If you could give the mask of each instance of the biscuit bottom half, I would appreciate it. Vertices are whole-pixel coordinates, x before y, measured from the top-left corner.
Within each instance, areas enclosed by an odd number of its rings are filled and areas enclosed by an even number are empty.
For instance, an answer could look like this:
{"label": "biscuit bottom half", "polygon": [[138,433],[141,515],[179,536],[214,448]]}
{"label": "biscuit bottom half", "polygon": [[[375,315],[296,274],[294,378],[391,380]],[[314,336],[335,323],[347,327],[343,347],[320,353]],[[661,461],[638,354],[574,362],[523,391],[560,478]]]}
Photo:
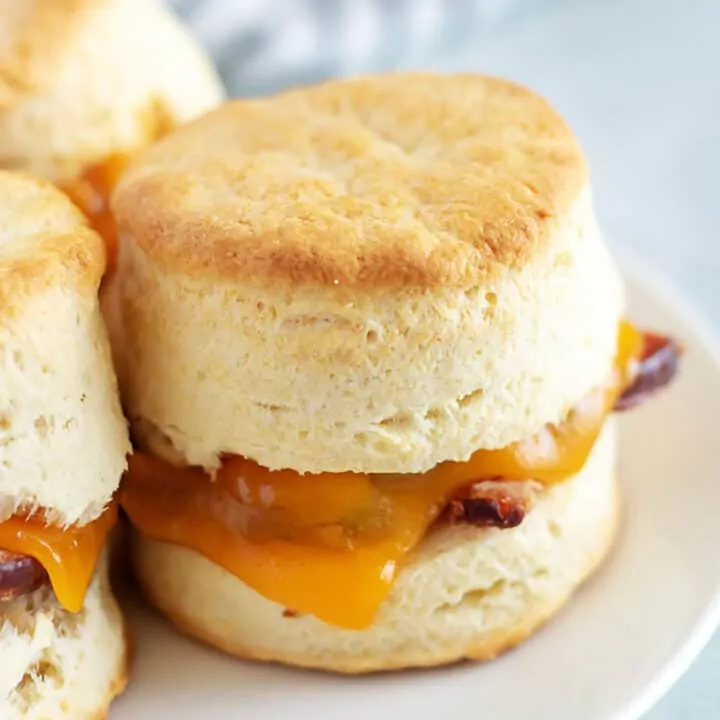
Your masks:
{"label": "biscuit bottom half", "polygon": [[145,594],[180,630],[239,657],[347,673],[356,673],[445,664],[464,659],[487,660],[524,640],[566,602],[574,590],[598,567],[611,546],[615,534],[618,508],[615,462],[615,430],[612,418],[608,419],[584,468],[568,481],[545,488],[520,526],[509,529],[438,525],[407,558],[389,596],[383,601],[372,625],[363,631],[334,627],[310,615],[299,615],[269,600],[232,575],[194,551],[137,534],[134,543],[134,563]]}
{"label": "biscuit bottom half", "polygon": [[57,601],[50,586],[44,586],[31,593],[0,604],[0,717],[4,720],[99,720],[106,717],[109,704],[125,687],[128,670],[128,638],[126,626],[110,587],[107,558],[102,557],[81,609],[77,614],[64,609]]}

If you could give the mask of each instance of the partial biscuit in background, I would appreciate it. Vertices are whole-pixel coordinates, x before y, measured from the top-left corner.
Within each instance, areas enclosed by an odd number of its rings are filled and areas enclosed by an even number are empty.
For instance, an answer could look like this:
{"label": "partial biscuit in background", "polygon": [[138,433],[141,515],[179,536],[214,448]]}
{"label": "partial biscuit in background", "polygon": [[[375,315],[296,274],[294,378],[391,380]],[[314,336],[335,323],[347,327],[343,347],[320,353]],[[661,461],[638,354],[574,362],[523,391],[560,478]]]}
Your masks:
{"label": "partial biscuit in background", "polygon": [[154,139],[170,125],[181,123],[218,104],[224,92],[211,64],[189,33],[163,4],[154,0],[0,0],[0,28],[4,39],[0,44],[0,166],[28,170],[64,185],[80,175],[86,167],[117,153],[131,153]]}
{"label": "partial biscuit in background", "polygon": [[[4,541],[11,541],[16,557],[53,558],[55,574],[45,566],[54,584],[59,577],[65,598],[81,601],[82,572],[95,573],[78,613],[64,609],[48,581],[38,588],[0,601],[0,716],[3,720],[30,719],[94,720],[105,715],[109,702],[124,686],[126,678],[126,629],[109,585],[106,555],[97,545],[114,510],[108,506],[119,483],[130,447],[126,422],[122,414],[106,331],[99,309],[98,289],[106,264],[106,247],[100,236],[89,228],[83,214],[51,182],[0,170],[0,523]],[[105,518],[82,534],[84,527],[103,513]],[[67,538],[69,532],[77,532],[72,543]]]}
{"label": "partial biscuit in background", "polygon": [[50,183],[18,174],[0,172],[0,433],[0,522],[17,511],[43,510],[49,522],[63,525],[88,522],[99,515],[112,497],[125,466],[129,446],[127,426],[121,410],[105,327],[101,316],[97,294],[107,258],[103,242],[72,203]]}

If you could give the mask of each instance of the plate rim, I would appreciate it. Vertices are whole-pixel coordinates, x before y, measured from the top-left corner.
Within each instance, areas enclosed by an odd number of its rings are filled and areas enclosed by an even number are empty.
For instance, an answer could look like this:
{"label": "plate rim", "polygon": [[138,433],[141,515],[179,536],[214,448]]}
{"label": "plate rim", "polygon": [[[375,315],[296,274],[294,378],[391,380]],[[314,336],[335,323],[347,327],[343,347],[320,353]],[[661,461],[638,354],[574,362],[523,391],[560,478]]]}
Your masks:
{"label": "plate rim", "polygon": [[[708,353],[718,373],[720,373],[720,335],[711,322],[679,289],[669,276],[652,264],[648,264],[638,252],[614,246],[611,241],[610,246],[623,275],[628,274],[637,282],[651,293],[654,299],[686,323],[690,332]],[[659,670],[648,684],[624,707],[619,709],[609,720],[639,720],[663,698],[692,666],[720,628],[720,579],[714,596],[698,619],[686,640]]]}

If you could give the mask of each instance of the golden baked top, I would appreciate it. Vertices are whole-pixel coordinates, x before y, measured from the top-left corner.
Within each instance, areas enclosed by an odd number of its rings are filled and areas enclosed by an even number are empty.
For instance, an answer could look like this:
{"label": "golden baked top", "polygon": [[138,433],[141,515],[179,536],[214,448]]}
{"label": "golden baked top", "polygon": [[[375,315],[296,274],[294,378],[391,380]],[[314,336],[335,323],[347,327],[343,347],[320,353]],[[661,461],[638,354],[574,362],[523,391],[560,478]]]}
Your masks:
{"label": "golden baked top", "polygon": [[22,310],[27,298],[53,286],[77,290],[87,289],[95,294],[105,267],[106,259],[104,243],[98,235],[87,227],[87,221],[81,212],[51,183],[33,178],[25,174],[0,171],[0,313],[4,319]]}
{"label": "golden baked top", "polygon": [[513,82],[476,75],[399,74],[338,81],[288,92],[266,99],[234,101],[176,132],[141,154],[117,189],[112,203],[121,229],[157,262],[177,270],[244,281],[287,280],[295,283],[332,284],[362,287],[415,285],[429,287],[477,282],[499,268],[522,266],[551,235],[587,183],[587,169],[578,143],[565,123],[544,99]]}

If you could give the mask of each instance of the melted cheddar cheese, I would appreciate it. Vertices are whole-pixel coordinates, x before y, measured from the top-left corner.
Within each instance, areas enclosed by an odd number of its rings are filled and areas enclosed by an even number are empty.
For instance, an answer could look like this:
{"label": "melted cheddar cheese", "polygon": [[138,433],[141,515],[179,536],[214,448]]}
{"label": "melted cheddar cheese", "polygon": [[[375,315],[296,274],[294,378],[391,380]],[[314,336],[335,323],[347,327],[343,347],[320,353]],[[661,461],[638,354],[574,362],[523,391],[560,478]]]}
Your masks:
{"label": "melted cheddar cheese", "polygon": [[631,378],[632,366],[642,351],[642,335],[629,324],[621,324],[617,359],[607,385],[589,394],[559,425],[548,425],[530,440],[514,443],[500,450],[478,450],[467,462],[444,462],[424,474],[376,475],[353,473],[302,475],[292,471],[270,471],[245,458],[229,455],[212,477],[200,468],[180,468],[145,452],[133,455],[120,490],[119,500],[136,527],[150,537],[194,549],[247,584],[262,595],[297,612],[312,614],[329,624],[352,629],[367,628],[388,592],[405,557],[420,541],[456,491],[475,482],[496,477],[512,480],[532,479],[549,484],[569,478],[583,467],[608,413]]}
{"label": "melted cheddar cheese", "polygon": [[93,575],[100,553],[105,544],[109,532],[117,520],[117,506],[112,503],[98,519],[84,526],[57,527],[47,525],[42,516],[13,516],[0,524],[0,548],[13,553],[29,556],[38,561],[47,572],[54,591],[60,604],[71,612],[79,612],[82,608],[86,592]]}
{"label": "melted cheddar cheese", "polygon": [[[118,152],[108,156],[101,161],[90,165],[74,180],[62,185],[62,189],[89,220],[91,227],[97,231],[105,241],[107,249],[107,273],[111,272],[116,262],[118,241],[116,228],[110,206],[110,198],[115,187],[131,158],[131,154]],[[148,137],[153,141],[160,140],[174,129],[175,123],[170,113],[161,104],[153,104],[149,110],[148,127]]]}
{"label": "melted cheddar cheese", "polygon": [[109,157],[102,162],[88,167],[76,180],[63,186],[63,190],[80,210],[86,215],[91,225],[101,236],[105,241],[107,249],[107,268],[109,272],[114,265],[117,253],[117,235],[112,214],[110,210],[110,197],[113,190],[128,162],[128,156],[120,154]]}

